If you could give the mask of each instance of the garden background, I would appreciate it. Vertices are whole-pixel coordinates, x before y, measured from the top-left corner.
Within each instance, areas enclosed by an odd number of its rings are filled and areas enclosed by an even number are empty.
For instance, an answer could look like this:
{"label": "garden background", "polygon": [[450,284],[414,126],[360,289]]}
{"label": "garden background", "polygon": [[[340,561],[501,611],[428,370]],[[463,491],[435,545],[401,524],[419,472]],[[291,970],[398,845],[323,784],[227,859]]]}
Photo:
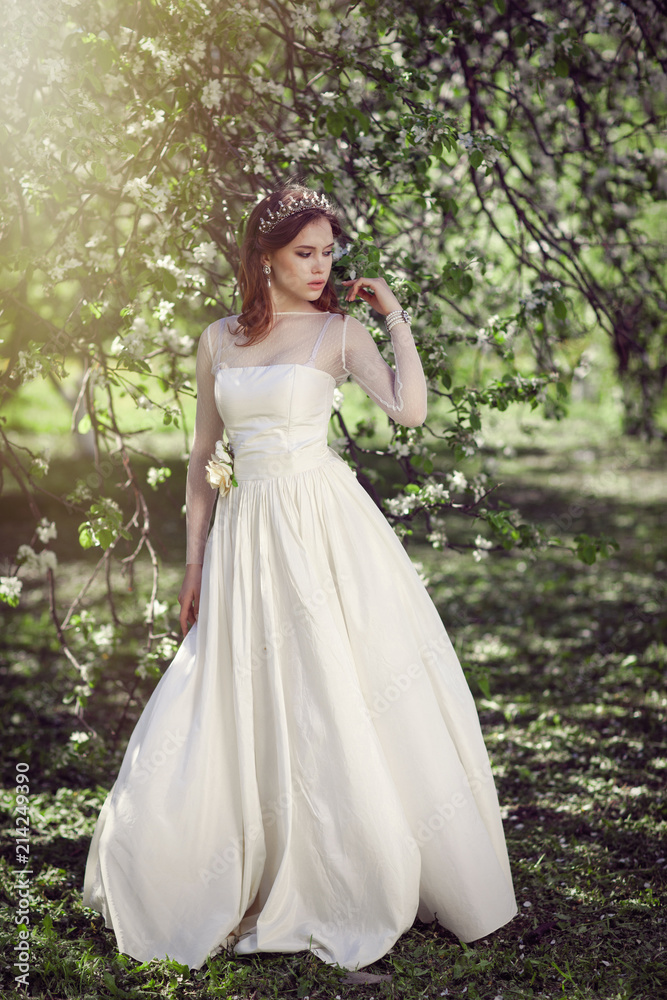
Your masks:
{"label": "garden background", "polygon": [[[2,991],[7,997],[298,997],[657,998],[665,991],[665,638],[665,309],[667,18],[660,2],[400,2],[319,3],[171,0],[3,0],[0,185],[0,593],[2,612]],[[422,429],[396,427],[351,383],[336,398],[329,438],[389,519],[424,576],[476,695],[501,799],[520,912],[512,924],[468,947],[438,926],[416,923],[383,960],[358,976],[325,966],[311,955],[217,956],[195,973],[168,961],[143,966],[118,954],[99,916],[81,906],[83,869],[94,822],[137,716],[179,643],[177,602],[185,556],[184,486],[195,408],[194,357],[198,335],[211,320],[238,310],[235,283],[239,228],[258,199],[289,175],[327,192],[339,207],[348,234],[337,251],[336,276],[384,274],[414,316],[413,327],[430,385],[429,418]],[[357,306],[389,362],[392,353],[378,316]],[[22,980],[17,955],[30,966]]]}

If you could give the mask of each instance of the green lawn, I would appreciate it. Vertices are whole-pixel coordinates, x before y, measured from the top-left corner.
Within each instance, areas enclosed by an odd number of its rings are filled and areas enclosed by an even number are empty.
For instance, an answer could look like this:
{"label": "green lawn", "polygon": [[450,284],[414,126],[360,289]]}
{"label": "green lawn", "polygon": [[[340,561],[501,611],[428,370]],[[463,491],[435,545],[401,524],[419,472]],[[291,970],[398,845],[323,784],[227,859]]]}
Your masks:
{"label": "green lawn", "polygon": [[[507,414],[489,429],[485,461],[492,462],[502,498],[566,536],[582,531],[614,535],[621,546],[611,559],[586,567],[558,548],[533,560],[525,554],[494,554],[476,564],[468,553],[438,553],[417,542],[411,545],[473,685],[498,785],[520,912],[511,924],[473,946],[463,946],[439,926],[416,923],[383,960],[363,972],[383,977],[363,984],[307,955],[220,956],[196,973],[164,962],[143,966],[117,953],[100,917],[82,907],[80,896],[89,838],[105,793],[114,778],[127,735],[155,680],[142,680],[121,724],[120,719],[134,671],[132,629],[124,646],[113,651],[86,717],[100,735],[80,744],[70,737],[85,728],[63,700],[75,683],[50,628],[42,583],[28,584],[18,610],[3,610],[3,791],[0,802],[4,836],[0,888],[2,894],[3,996],[14,996],[18,864],[12,834],[16,815],[15,763],[28,762],[31,776],[30,998],[236,997],[240,1000],[292,997],[329,998],[539,998],[657,1000],[667,992],[664,903],[667,868],[666,808],[665,569],[664,497],[667,490],[664,451],[619,438],[613,414],[600,415],[581,403],[564,425],[547,425],[536,415],[521,423]],[[174,476],[152,499],[160,525],[161,599],[169,604],[168,623],[173,629],[184,547],[181,515],[183,468],[174,462]],[[94,556],[77,551],[75,525],[57,539],[59,602],[74,592]],[[33,529],[21,503],[11,494],[2,500],[3,542],[25,541]],[[131,593],[118,577],[119,613],[140,622],[149,578],[142,567]],[[54,491],[80,473],[80,460],[61,458],[52,468]],[[88,598],[95,610],[103,588],[94,585]]]}

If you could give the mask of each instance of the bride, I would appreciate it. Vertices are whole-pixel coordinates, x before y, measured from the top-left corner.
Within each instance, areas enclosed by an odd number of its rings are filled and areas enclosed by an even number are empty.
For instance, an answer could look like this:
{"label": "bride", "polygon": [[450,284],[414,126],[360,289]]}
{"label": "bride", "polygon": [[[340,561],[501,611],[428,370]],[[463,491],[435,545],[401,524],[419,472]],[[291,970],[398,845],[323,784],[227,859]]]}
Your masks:
{"label": "bride", "polygon": [[200,337],[197,355],[197,412],[186,488],[187,566],[179,598],[184,639],[135,726],[119,774],[98,819],[86,867],[83,902],[102,913],[121,950],[141,961],[169,957],[196,969],[221,947],[238,953],[311,951],[325,962],[354,970],[380,959],[416,919],[437,920],[466,943],[487,935],[513,918],[516,906],[496,791],[472,696],[442,622],[401,543],[346,463],[326,443],[334,389],[351,377],[393,420],[411,427],[426,418],[426,384],[407,315],[383,278],[344,281],[347,303],[360,296],[384,317],[393,347],[395,367],[386,364],[368,330],[342,310],[331,280],[332,253],[341,227],[329,200],[303,187],[289,186],[259,202],[248,221],[241,253],[242,313],[215,321]]}

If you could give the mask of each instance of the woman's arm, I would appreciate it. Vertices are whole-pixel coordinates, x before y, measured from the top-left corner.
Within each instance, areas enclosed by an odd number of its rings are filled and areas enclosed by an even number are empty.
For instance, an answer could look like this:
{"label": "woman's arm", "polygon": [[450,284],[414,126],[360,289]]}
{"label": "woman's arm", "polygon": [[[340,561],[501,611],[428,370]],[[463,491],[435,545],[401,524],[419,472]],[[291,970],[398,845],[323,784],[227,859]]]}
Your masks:
{"label": "woman's arm", "polygon": [[[400,424],[411,427],[421,425],[427,417],[427,388],[420,357],[416,348],[410,327],[407,323],[398,323],[391,330],[390,335],[394,352],[395,368],[387,364],[368,330],[351,316],[344,324],[342,353],[344,369],[386,413]],[[348,286],[346,300],[350,301],[358,295],[384,316],[402,307],[383,278],[371,279],[359,278],[342,283]]]}
{"label": "woman's arm", "polygon": [[197,352],[196,369],[197,399],[194,438],[189,461],[186,484],[186,522],[187,542],[186,573],[178,599],[181,606],[180,624],[184,635],[198,616],[202,566],[212,509],[217,495],[206,479],[206,465],[215,449],[215,443],[222,437],[224,425],[216,407],[214,393],[215,380],[211,370],[212,360],[209,338],[214,329],[210,326],[201,334]]}

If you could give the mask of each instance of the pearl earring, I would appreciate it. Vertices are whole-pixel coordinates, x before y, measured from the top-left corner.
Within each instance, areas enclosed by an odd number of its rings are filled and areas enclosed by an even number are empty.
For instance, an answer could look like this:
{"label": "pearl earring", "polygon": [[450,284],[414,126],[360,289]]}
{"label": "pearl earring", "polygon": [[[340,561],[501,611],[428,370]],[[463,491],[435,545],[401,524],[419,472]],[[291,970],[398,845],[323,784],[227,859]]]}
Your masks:
{"label": "pearl earring", "polygon": [[267,276],[267,287],[271,288],[271,282],[270,278],[271,272],[271,268],[268,264],[264,264],[262,269],[264,274]]}

